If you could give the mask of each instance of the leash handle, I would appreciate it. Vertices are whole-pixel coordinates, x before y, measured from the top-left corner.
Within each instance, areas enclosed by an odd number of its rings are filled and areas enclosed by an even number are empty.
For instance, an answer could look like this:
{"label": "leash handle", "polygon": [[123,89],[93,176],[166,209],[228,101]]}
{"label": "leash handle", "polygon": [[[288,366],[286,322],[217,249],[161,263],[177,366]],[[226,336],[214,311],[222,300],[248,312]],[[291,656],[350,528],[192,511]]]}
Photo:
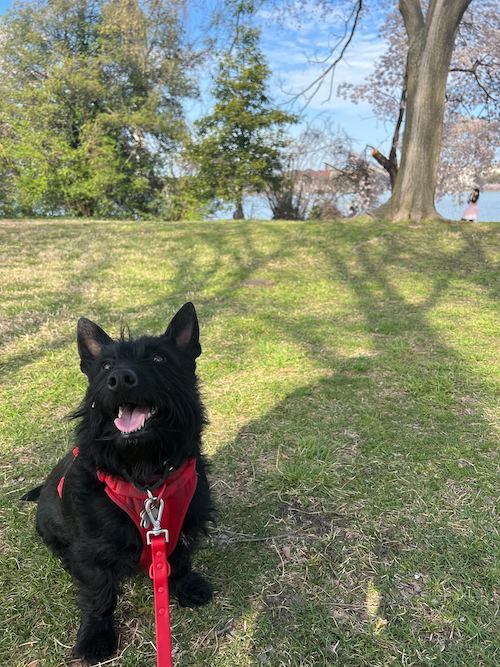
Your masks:
{"label": "leash handle", "polygon": [[157,661],[157,667],[172,667],[169,600],[168,579],[170,572],[170,566],[167,560],[166,550],[167,546],[166,536],[161,533],[156,535],[152,534],[150,538],[152,557],[152,562],[150,570],[150,576],[153,581],[156,631]]}

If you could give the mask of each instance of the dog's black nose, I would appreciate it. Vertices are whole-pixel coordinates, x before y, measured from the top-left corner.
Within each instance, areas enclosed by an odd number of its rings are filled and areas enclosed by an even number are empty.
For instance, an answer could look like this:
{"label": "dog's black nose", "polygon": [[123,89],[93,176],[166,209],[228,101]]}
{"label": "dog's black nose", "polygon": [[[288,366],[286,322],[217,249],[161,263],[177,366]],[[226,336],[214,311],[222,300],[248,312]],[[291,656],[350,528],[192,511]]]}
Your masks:
{"label": "dog's black nose", "polygon": [[138,383],[138,378],[134,371],[127,369],[115,369],[109,375],[107,383],[108,388],[112,391],[116,391],[123,388],[128,389],[135,387]]}

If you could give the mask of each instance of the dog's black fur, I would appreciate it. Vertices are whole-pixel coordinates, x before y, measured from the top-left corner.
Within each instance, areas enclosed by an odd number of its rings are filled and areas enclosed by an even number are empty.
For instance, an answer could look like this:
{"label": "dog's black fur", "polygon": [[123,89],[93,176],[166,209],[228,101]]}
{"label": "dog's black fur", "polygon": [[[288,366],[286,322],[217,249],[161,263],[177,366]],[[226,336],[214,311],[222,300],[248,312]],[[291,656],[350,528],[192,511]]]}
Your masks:
{"label": "dog's black fur", "polygon": [[[197,457],[198,484],[186,516],[179,541],[169,560],[171,566],[170,589],[180,605],[192,607],[208,603],[213,592],[208,581],[191,569],[191,555],[199,535],[205,531],[213,511],[204,458],[201,454],[201,434],[205,419],[195,373],[196,359],[201,353],[197,316],[193,304],[187,303],[176,314],[164,334],[158,337],[124,338],[114,341],[96,324],[83,318],[78,321],[78,344],[82,371],[87,375],[89,383],[85,398],[74,416],[81,419],[76,431],[77,459],[70,453],[57,464],[43,485],[27,493],[23,500],[38,500],[36,527],[44,542],[59,556],[78,586],[81,622],[74,651],[75,656],[91,663],[108,659],[118,647],[113,621],[120,581],[136,572],[143,545],[138,530],[127,514],[110,500],[96,474],[97,470],[128,479],[142,486],[152,483],[172,467],[177,468],[189,457]],[[155,411],[139,431],[124,435],[113,423],[120,405],[153,407]],[[63,474],[65,478],[63,498],[59,498],[57,486]]]}

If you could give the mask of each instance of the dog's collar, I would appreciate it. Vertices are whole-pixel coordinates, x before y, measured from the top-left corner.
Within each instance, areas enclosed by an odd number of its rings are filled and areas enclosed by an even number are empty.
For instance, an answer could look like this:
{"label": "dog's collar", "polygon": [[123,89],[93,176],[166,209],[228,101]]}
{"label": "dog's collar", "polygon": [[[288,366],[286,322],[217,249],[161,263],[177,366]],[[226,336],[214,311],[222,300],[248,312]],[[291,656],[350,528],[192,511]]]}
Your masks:
{"label": "dog's collar", "polygon": [[[180,467],[172,465],[167,468],[165,472],[157,481],[152,484],[142,485],[132,479],[132,477],[124,470],[121,476],[126,481],[142,492],[153,491],[162,486],[167,480],[169,476]],[[166,468],[168,461],[163,462]]]}

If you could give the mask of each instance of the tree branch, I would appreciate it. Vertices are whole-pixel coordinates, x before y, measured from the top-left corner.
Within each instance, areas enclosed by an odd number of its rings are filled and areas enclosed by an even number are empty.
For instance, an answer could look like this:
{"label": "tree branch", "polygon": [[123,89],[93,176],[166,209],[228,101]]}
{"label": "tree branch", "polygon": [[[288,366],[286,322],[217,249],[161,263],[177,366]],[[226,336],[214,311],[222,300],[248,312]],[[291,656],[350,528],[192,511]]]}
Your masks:
{"label": "tree branch", "polygon": [[399,9],[403,18],[407,35],[411,41],[425,25],[424,18],[419,0],[399,0]]}
{"label": "tree branch", "polygon": [[484,63],[481,61],[476,60],[471,68],[451,68],[448,72],[457,72],[471,74],[474,78],[478,87],[482,90],[485,95],[487,102],[490,101],[496,103],[497,99],[492,95],[490,93],[480,80],[477,73],[477,67],[482,66],[488,67],[488,64]]}
{"label": "tree branch", "polygon": [[387,157],[374,147],[370,146],[372,156],[389,174],[392,191],[394,188],[399,166],[398,167],[397,150],[399,143],[399,136],[405,113],[406,107],[406,97],[407,89],[405,76],[405,79],[401,94],[398,118],[397,119],[393,135],[389,157]]}
{"label": "tree branch", "polygon": [[391,163],[389,159],[385,156],[376,148],[370,145],[367,146],[372,149],[371,152],[372,157],[388,172],[390,173]]}
{"label": "tree branch", "polygon": [[389,154],[389,158],[393,164],[395,164],[396,172],[398,167],[397,162],[397,149],[399,142],[399,137],[400,129],[402,125],[406,109],[407,80],[406,74],[401,94],[399,110],[398,116],[394,130],[390,153]]}
{"label": "tree branch", "polygon": [[[304,89],[300,93],[296,95],[294,99],[296,99],[300,96],[304,95],[312,89],[313,90],[309,97],[306,97],[307,101],[302,111],[307,107],[310,102],[318,92],[325,79],[329,74],[333,74],[335,67],[342,59],[346,51],[354,36],[355,32],[363,6],[363,0],[356,0],[356,2],[352,12],[346,24],[346,26],[354,15],[354,20],[347,39],[340,52],[337,58],[315,79]],[[330,92],[327,100],[331,99],[332,87],[330,85]],[[339,42],[336,46],[337,46],[341,43]]]}

